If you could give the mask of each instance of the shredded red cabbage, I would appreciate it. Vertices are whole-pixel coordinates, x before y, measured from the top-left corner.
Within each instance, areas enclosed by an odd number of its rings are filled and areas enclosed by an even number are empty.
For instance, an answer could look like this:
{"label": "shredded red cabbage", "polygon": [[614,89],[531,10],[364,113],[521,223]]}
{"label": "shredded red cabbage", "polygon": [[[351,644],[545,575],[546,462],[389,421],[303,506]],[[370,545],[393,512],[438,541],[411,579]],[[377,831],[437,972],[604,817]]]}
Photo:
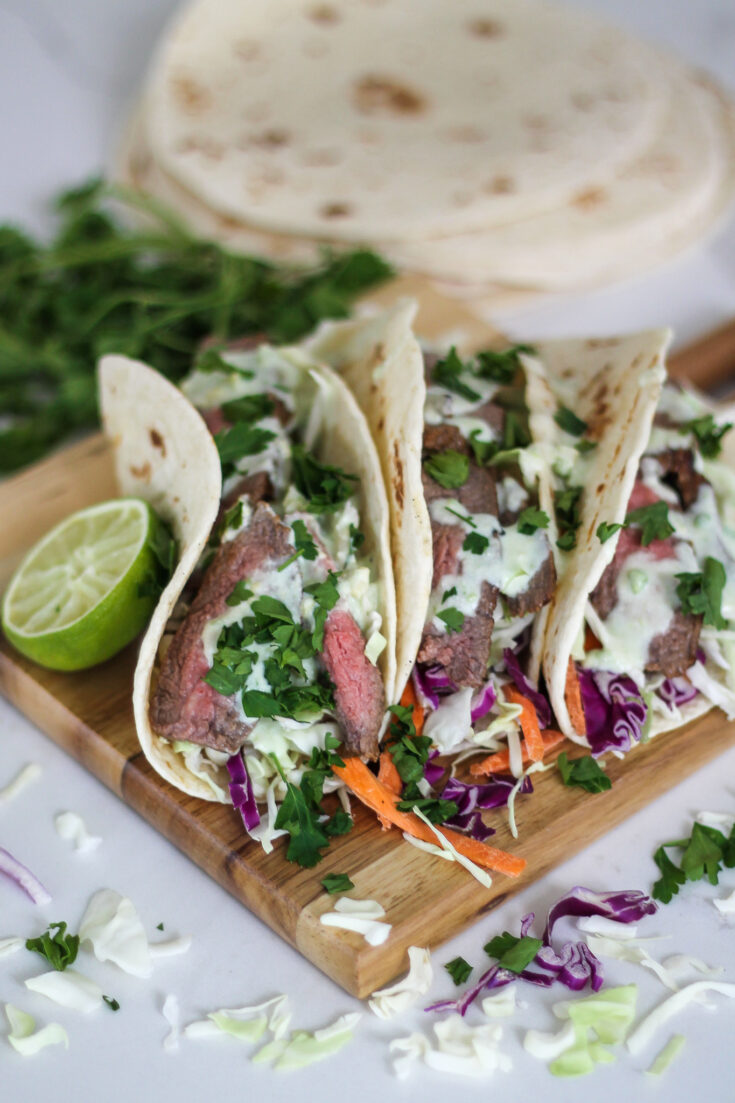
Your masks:
{"label": "shredded red cabbage", "polygon": [[[496,965],[487,970],[473,986],[457,999],[440,1001],[427,1007],[426,1011],[451,1011],[464,1015],[469,1007],[484,990],[503,986],[518,978],[547,988],[557,981],[573,991],[579,991],[589,983],[593,991],[599,991],[604,979],[602,964],[583,941],[567,941],[557,951],[551,941],[554,926],[561,918],[569,916],[582,917],[599,915],[620,923],[636,922],[658,910],[655,902],[644,893],[636,890],[626,890],[600,893],[578,886],[558,901],[549,911],[540,949],[531,963],[534,968],[527,968],[517,975]],[[528,934],[535,915],[531,913],[521,919],[520,937]]]}
{"label": "shredded red cabbage", "polygon": [[492,708],[496,700],[496,691],[491,680],[471,698],[471,722],[474,723],[479,719],[487,714]]}
{"label": "shredded red cabbage", "polygon": [[655,692],[667,705],[678,707],[694,699],[698,694],[698,690],[684,677],[666,678]]}
{"label": "shredded red cabbage", "polygon": [[635,682],[628,676],[580,668],[578,670],[582,702],[586,725],[586,733],[593,757],[598,757],[610,750],[626,752],[640,740],[647,715],[647,705]]}
{"label": "shredded red cabbage", "polygon": [[241,753],[236,753],[229,758],[226,765],[230,776],[229,791],[234,806],[241,814],[245,827],[249,831],[258,826],[261,821],[254,795],[252,784],[243,759]]}
{"label": "shredded red cabbage", "polygon": [[517,656],[513,650],[506,648],[503,655],[507,671],[519,691],[532,702],[536,710],[541,729],[550,727],[552,717],[550,705],[545,696],[524,674],[520,666]]}
{"label": "shredded red cabbage", "polygon": [[[475,784],[462,782],[455,778],[450,778],[441,793],[442,799],[455,801],[461,814],[480,809],[491,809],[506,806],[512,789],[517,783],[517,779],[511,776],[496,775],[492,777],[487,783]],[[533,789],[530,777],[526,775],[518,792],[531,793]]]}
{"label": "shredded red cabbage", "polygon": [[51,902],[52,898],[45,888],[30,870],[15,858],[4,848],[0,847],[0,873],[6,876],[17,884],[35,904],[45,905]]}
{"label": "shredded red cabbage", "polygon": [[445,771],[445,767],[433,761],[439,756],[439,751],[435,749],[430,752],[424,767],[424,778],[432,788],[440,781],[443,776]]}
{"label": "shredded red cabbage", "polygon": [[442,668],[435,666],[421,669],[418,665],[413,668],[412,680],[421,704],[436,709],[439,705],[439,697],[456,691],[457,687]]}

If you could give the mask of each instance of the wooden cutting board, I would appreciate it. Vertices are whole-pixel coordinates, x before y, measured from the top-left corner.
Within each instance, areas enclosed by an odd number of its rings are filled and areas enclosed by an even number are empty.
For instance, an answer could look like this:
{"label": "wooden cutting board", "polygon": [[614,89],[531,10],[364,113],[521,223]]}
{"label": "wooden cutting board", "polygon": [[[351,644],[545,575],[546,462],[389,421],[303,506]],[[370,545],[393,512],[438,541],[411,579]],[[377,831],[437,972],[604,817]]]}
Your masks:
{"label": "wooden cutting board", "polygon": [[[534,778],[535,793],[517,800],[518,841],[510,838],[504,809],[492,814],[496,845],[528,859],[527,871],[517,880],[495,874],[491,889],[484,889],[460,867],[416,850],[395,829],[382,833],[372,815],[353,802],[356,828],[347,836],[335,839],[316,870],[304,870],[284,860],[284,839],[270,856],[246,837],[238,814],[231,807],[199,801],[176,791],[154,773],[137,746],[130,696],[137,645],[94,670],[72,675],[46,671],[18,655],[0,639],[0,692],[46,733],[269,926],[350,993],[362,998],[405,970],[408,945],[437,946],[638,810],[735,742],[735,726],[715,710],[696,723],[635,749],[622,761],[609,761],[612,790],[595,796],[561,786],[556,770]],[[111,458],[105,439],[96,434],[0,485],[0,590],[24,552],[54,524],[73,510],[116,495]],[[357,934],[323,926],[318,918],[335,904],[319,883],[329,873],[347,873],[355,884],[355,898],[376,899],[385,907],[392,931],[386,943],[373,949]],[[429,310],[435,332],[444,321],[441,309]]]}

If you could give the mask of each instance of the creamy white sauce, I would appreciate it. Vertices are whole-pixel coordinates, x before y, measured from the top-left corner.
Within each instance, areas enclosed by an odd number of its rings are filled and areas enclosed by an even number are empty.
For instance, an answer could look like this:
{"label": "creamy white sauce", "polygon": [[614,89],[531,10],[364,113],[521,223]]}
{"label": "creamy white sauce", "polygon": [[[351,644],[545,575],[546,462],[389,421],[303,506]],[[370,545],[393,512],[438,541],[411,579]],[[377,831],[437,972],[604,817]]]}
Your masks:
{"label": "creamy white sauce", "polygon": [[517,479],[507,476],[497,482],[496,487],[499,513],[516,513],[522,510],[529,501],[529,494]]}

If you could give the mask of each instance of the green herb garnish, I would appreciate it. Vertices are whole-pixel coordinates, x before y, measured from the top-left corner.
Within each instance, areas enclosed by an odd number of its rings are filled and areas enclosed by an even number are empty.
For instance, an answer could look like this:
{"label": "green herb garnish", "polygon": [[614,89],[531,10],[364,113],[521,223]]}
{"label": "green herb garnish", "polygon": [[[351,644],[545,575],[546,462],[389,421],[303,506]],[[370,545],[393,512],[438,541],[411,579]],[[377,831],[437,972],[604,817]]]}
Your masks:
{"label": "green herb garnish", "polygon": [[103,994],[103,1001],[114,1011],[118,1011],[120,1008],[120,1003],[114,998]]}
{"label": "green herb garnish", "polygon": [[[463,550],[472,554],[481,555],[487,550],[490,542],[488,537],[476,532],[471,532],[466,537],[462,546]],[[456,593],[456,586],[453,591]]]}
{"label": "green herb garnish", "polygon": [[278,567],[278,572],[282,571],[293,562],[301,556],[308,561],[314,561],[318,556],[318,549],[305,524],[302,520],[293,521],[292,530],[294,538],[293,542],[296,550],[293,554]]}
{"label": "green herb garnish", "polygon": [[291,453],[294,483],[299,492],[308,500],[307,511],[317,514],[330,513],[337,509],[355,493],[359,480],[356,475],[348,474],[338,467],[322,463],[301,445],[293,445]]}
{"label": "green herb garnish", "polygon": [[[653,885],[652,896],[663,903],[668,903],[686,881],[696,881],[706,878],[712,884],[717,884],[721,869],[735,867],[735,824],[727,837],[719,830],[694,822],[690,837],[665,843],[655,851],[654,860],[661,873],[661,878]],[[665,852],[673,847],[683,851],[680,866],[676,865]]]}
{"label": "green herb garnish", "polygon": [[467,480],[469,473],[469,457],[454,450],[447,451],[430,455],[424,462],[423,467],[429,476],[446,489],[453,489],[462,486]]}
{"label": "green herb garnish", "polygon": [[79,935],[66,934],[67,924],[62,922],[49,924],[45,932],[37,938],[26,940],[25,945],[28,950],[38,953],[47,960],[54,970],[63,971],[76,960],[80,941]]}
{"label": "green herb garnish", "polygon": [[[97,180],[61,195],[55,204],[60,223],[54,240],[46,246],[11,225],[0,226],[0,459],[0,472],[12,471],[41,457],[60,441],[98,423],[95,367],[101,355],[112,351],[141,359],[175,382],[188,373],[203,340],[213,335],[222,346],[231,338],[259,332],[276,342],[289,343],[309,332],[325,317],[345,317],[355,296],[391,275],[390,267],[372,252],[360,249],[340,256],[329,254],[319,268],[296,270],[231,252],[214,243],[195,238],[177,217],[157,202]],[[141,229],[131,229],[129,217],[118,219],[107,206],[112,198],[147,215]],[[199,366],[219,371],[218,354],[210,348],[200,357]]]}
{"label": "green herb garnish", "polygon": [[451,977],[456,987],[461,985],[469,978],[474,968],[462,957],[458,956],[448,963],[443,966]]}
{"label": "green herb garnish", "polygon": [[626,527],[632,524],[640,526],[642,530],[641,541],[642,546],[646,547],[655,540],[664,540],[674,533],[674,528],[671,524],[668,517],[668,504],[663,501],[658,501],[650,505],[639,508],[627,514],[625,521]]}
{"label": "green herb garnish", "polygon": [[444,358],[437,361],[432,372],[432,381],[450,391],[455,393],[471,402],[479,401],[482,396],[466,383],[462,381],[461,376],[466,372],[470,372],[470,367],[468,363],[463,362],[457,353],[456,349],[453,345]]}
{"label": "green herb garnish", "polygon": [[528,936],[516,937],[507,931],[501,935],[497,936],[484,946],[484,950],[489,956],[497,959],[500,966],[516,974],[520,973],[532,962],[542,945],[542,940]]}
{"label": "green herb garnish", "polygon": [[678,581],[676,592],[681,604],[682,611],[686,614],[703,615],[703,624],[712,626],[718,629],[726,629],[728,622],[722,615],[721,606],[722,596],[726,581],[726,573],[721,561],[708,556],[705,560],[703,571],[699,573],[681,573],[674,576]]}
{"label": "green herb garnish", "polygon": [[465,617],[463,613],[455,608],[451,607],[437,612],[437,617],[445,623],[450,634],[460,631],[464,624]]}
{"label": "green herb garnish", "polygon": [[524,344],[518,344],[501,351],[493,350],[485,350],[478,353],[476,357],[476,375],[506,385],[512,383],[520,364],[520,353],[534,354],[536,350],[532,346]]}
{"label": "green herb garnish", "polygon": [[588,430],[588,424],[577,416],[572,410],[560,404],[554,416],[554,420],[561,429],[571,435],[576,437],[580,437]]}
{"label": "green herb garnish", "polygon": [[601,522],[598,526],[596,533],[600,543],[605,543],[618,531],[627,526],[622,523],[613,523]]}
{"label": "green herb garnish", "polygon": [[[329,733],[325,740],[325,750],[315,748],[310,758],[308,767],[304,772],[298,787],[288,781],[276,756],[270,756],[286,786],[286,795],[278,811],[275,822],[275,828],[286,830],[290,836],[286,858],[310,869],[322,859],[322,850],[329,845],[330,835],[341,834],[352,827],[352,819],[344,813],[337,830],[328,831],[330,821],[321,824],[320,819],[325,814],[321,804],[325,779],[331,776],[331,765],[344,766],[344,761],[334,752],[340,741]],[[337,820],[337,813],[331,819]]]}
{"label": "green herb garnish", "polygon": [[328,874],[320,881],[327,893],[333,895],[350,891],[355,887],[353,883],[346,874]]}
{"label": "green herb garnish", "polygon": [[568,759],[566,752],[562,752],[556,760],[564,785],[572,787],[579,787],[591,793],[598,793],[610,789],[612,785],[610,778],[605,774],[596,760],[590,756],[583,756],[572,760]]}
{"label": "green herb garnish", "polygon": [[543,529],[547,527],[549,523],[549,516],[542,510],[533,506],[529,506],[522,511],[518,518],[517,524],[519,533],[526,535],[531,535],[538,529]]}
{"label": "green herb garnish", "polygon": [[714,419],[712,413],[693,419],[679,427],[679,432],[684,433],[691,432],[697,440],[701,454],[706,458],[715,458],[720,454],[722,446],[721,442],[723,437],[732,427],[732,423],[727,423],[718,427]]}
{"label": "green herb garnish", "polygon": [[580,516],[580,501],[584,487],[566,484],[565,486],[554,493],[554,500],[555,512],[561,533],[556,545],[563,550],[570,550],[575,547],[577,531],[581,523]]}

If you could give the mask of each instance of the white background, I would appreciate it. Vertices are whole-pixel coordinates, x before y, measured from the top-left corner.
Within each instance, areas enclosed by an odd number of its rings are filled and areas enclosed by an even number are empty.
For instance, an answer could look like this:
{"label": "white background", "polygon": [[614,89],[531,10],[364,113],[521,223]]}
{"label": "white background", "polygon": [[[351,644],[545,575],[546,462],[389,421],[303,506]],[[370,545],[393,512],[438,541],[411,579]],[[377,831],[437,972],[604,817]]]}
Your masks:
{"label": "white background", "polygon": [[[0,701],[0,788],[28,760],[42,764],[42,778],[10,804],[0,807],[0,843],[38,873],[55,899],[47,908],[35,908],[10,882],[0,881],[0,935],[38,935],[49,921],[65,920],[75,930],[91,892],[106,885],[132,897],[151,937],[194,936],[190,953],[158,963],[151,981],[138,981],[82,953],[77,964],[122,1003],[118,1014],[105,1009],[89,1017],[65,1012],[23,988],[24,979],[42,970],[25,951],[0,962],[0,1002],[13,1002],[35,1015],[39,1023],[58,1020],[69,1029],[70,1049],[50,1049],[31,1061],[17,1056],[0,1034],[0,1100],[15,1103],[36,1098],[56,1102],[119,1099],[184,1103],[204,1098],[273,1100],[422,1099],[432,1103],[459,1094],[474,1100],[498,1091],[505,1100],[600,1100],[665,1098],[676,1103],[704,1094],[712,1101],[732,1101],[734,1004],[717,996],[717,1014],[696,1008],[680,1016],[641,1059],[621,1051],[617,1062],[578,1082],[556,1080],[519,1045],[526,1028],[555,1029],[549,1006],[565,992],[522,991],[525,1006],[505,1028],[505,1047],[513,1059],[513,1072],[497,1074],[493,1082],[458,1081],[420,1067],[406,1083],[392,1077],[387,1040],[430,1026],[431,1017],[418,1010],[388,1024],[366,1011],[353,1044],[328,1062],[300,1072],[279,1075],[248,1063],[249,1048],[230,1040],[183,1043],[177,1054],[164,1054],[161,1042],[168,1029],[159,1011],[166,993],[176,993],[186,1022],[212,1009],[252,1003],[284,990],[293,998],[295,1028],[314,1029],[360,1006],[291,950],[11,708]],[[39,229],[48,224],[43,205],[56,190],[103,169],[160,29],[174,5],[168,0],[3,0],[0,11],[0,222],[12,218]],[[704,808],[735,812],[735,749],[434,954],[433,999],[449,995],[453,985],[440,966],[459,953],[482,968],[484,942],[503,929],[516,930],[520,916],[533,909],[539,916],[571,886],[649,889],[657,873],[650,856],[659,842],[688,833],[693,814]],[[735,223],[732,218],[711,243],[642,280],[503,319],[515,334],[606,332],[669,323],[686,340],[735,315]],[[735,5],[732,0],[588,0],[587,4],[712,71],[735,92]],[[720,919],[710,901],[735,889],[735,871],[728,871],[719,887],[691,886],[641,928],[641,933],[671,936],[651,951],[659,958],[675,952],[691,952],[724,969],[721,979],[735,981],[735,929]],[[71,808],[105,841],[95,854],[81,858],[53,832],[53,815]],[[667,992],[642,969],[612,962],[605,964],[609,983],[639,983],[639,1011],[654,1007]],[[674,1030],[687,1034],[687,1048],[659,1085],[641,1074]]]}

